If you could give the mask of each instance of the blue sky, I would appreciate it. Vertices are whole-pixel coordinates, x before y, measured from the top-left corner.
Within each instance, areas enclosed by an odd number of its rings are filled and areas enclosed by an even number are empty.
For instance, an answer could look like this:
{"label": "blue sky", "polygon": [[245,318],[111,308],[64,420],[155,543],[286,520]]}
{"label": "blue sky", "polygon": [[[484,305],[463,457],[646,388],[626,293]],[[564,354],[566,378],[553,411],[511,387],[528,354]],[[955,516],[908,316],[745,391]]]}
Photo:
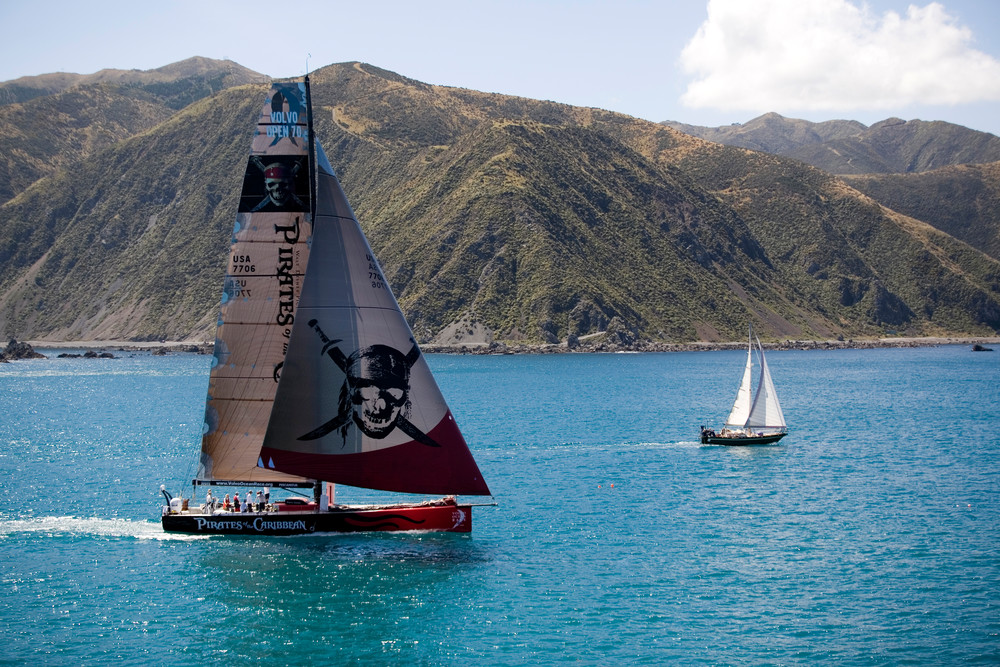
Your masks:
{"label": "blue sky", "polygon": [[196,55],[231,60],[272,77],[287,77],[336,62],[363,61],[424,82],[613,110],[654,121],[671,120],[710,126],[747,121],[767,111],[815,121],[846,117],[869,124],[891,116],[948,121],[1000,135],[1000,3],[983,0],[900,1],[896,0],[615,0],[355,1],[163,0],[156,2],[97,0],[88,3],[39,0],[33,3],[0,0],[0,22],[6,30],[0,46],[0,81],[49,72],[91,73],[104,68],[152,69]]}

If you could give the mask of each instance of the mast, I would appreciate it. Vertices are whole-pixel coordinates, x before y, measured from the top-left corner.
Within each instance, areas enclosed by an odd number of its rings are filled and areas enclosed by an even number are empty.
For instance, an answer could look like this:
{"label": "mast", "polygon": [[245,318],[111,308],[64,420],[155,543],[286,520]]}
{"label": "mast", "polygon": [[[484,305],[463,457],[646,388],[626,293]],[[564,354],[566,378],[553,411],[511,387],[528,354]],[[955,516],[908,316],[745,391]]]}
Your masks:
{"label": "mast", "polygon": [[[311,99],[311,90],[309,74],[304,77],[307,120],[308,144],[309,172],[310,202],[310,224],[315,230],[316,218],[316,210],[317,176],[315,164],[315,140]],[[322,490],[323,482],[317,478],[314,482],[313,493],[314,501],[322,511],[329,502],[329,498],[324,503]]]}
{"label": "mast", "polygon": [[310,224],[315,226],[316,198],[317,183],[316,178],[315,155],[315,141],[314,137],[310,79],[307,73],[304,79],[307,120],[309,172],[310,196],[311,207],[310,208]]}

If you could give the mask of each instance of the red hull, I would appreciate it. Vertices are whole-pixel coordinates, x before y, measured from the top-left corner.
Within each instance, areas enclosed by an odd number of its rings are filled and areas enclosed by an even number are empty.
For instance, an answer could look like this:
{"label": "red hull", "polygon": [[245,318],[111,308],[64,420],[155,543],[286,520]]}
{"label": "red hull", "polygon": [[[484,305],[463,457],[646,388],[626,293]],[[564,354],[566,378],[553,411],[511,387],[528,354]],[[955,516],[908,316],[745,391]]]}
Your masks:
{"label": "red hull", "polygon": [[393,506],[335,508],[325,512],[290,512],[197,514],[180,513],[163,515],[162,523],[164,531],[194,534],[257,535],[273,536],[335,532],[431,531],[469,533],[472,527],[472,514],[470,505],[397,505]]}

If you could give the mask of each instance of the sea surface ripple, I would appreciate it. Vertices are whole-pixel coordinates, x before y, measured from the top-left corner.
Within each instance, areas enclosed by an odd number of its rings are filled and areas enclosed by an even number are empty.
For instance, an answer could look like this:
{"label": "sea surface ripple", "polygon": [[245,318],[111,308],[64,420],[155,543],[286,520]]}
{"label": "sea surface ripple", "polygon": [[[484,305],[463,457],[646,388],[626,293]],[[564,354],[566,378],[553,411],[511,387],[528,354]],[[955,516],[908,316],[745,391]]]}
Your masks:
{"label": "sea surface ripple", "polygon": [[[1000,353],[974,353],[962,345],[933,348],[772,352],[768,357],[791,433],[780,445],[754,448],[703,446],[697,440],[699,425],[719,425],[734,397],[744,354],[730,351],[623,355],[465,356],[429,355],[429,361],[499,505],[475,508],[473,535],[408,534],[330,535],[284,538],[192,537],[161,532],[159,484],[187,495],[195,472],[209,358],[188,354],[159,357],[133,352],[111,360],[46,359],[0,365],[0,580],[1,664],[312,664],[551,664],[1000,664]],[[384,498],[375,492],[342,487],[337,499],[349,502]]]}

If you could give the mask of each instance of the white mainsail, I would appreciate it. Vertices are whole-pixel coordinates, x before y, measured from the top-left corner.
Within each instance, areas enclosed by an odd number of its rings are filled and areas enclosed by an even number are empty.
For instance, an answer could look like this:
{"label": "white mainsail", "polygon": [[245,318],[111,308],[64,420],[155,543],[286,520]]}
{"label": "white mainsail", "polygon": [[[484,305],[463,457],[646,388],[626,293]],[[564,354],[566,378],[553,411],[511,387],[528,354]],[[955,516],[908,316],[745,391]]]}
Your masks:
{"label": "white mainsail", "polygon": [[738,392],[731,411],[725,422],[727,427],[732,427],[741,428],[745,426],[751,413],[752,399],[752,349],[748,348],[747,356],[744,373],[742,377]]}

